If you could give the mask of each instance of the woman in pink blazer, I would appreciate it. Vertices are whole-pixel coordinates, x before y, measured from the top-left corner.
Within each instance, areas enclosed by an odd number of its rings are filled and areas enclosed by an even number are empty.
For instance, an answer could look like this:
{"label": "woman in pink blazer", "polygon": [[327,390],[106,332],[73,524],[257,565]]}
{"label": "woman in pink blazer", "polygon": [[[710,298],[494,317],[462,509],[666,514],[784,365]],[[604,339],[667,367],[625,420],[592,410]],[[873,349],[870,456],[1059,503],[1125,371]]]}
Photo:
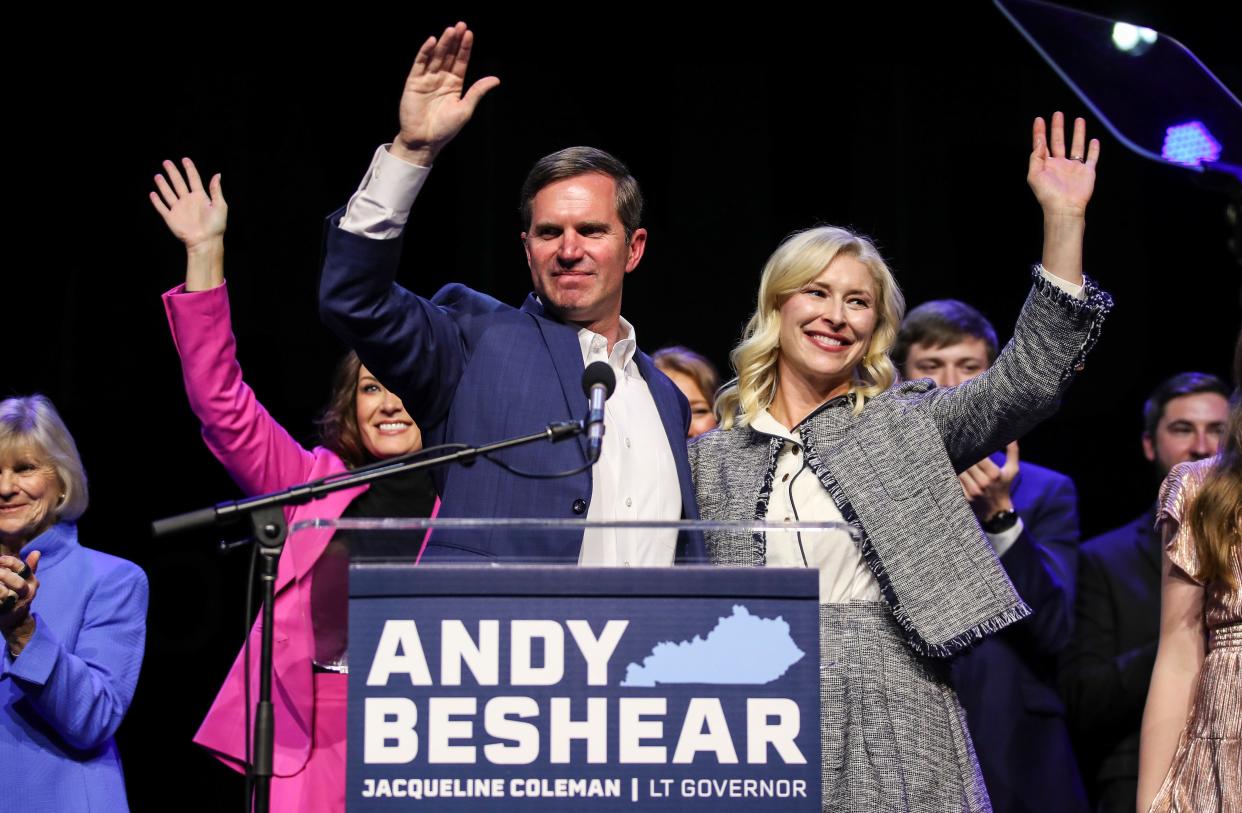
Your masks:
{"label": "woman in pink blazer", "polygon": [[[269,492],[421,448],[421,432],[396,396],[386,390],[351,353],[338,368],[330,404],[321,421],[323,445],[307,451],[266,412],[244,381],[236,357],[223,270],[223,242],[227,213],[218,173],[205,189],[191,160],[183,159],[184,177],[172,161],[164,161],[165,175],[156,175],[152,203],[187,250],[186,282],[165,294],[163,300],[181,362],[189,404],[201,422],[204,441],[246,494]],[[275,744],[272,810],[344,810],[347,665],[345,661],[348,540],[328,529],[294,534],[280,559],[274,608],[274,668]],[[308,505],[287,509],[290,526],[304,518],[433,515],[438,507],[429,477],[419,473],[331,494]],[[235,770],[246,770],[247,741],[243,649],[194,739]],[[257,622],[250,639],[251,701],[258,697],[259,630]]]}

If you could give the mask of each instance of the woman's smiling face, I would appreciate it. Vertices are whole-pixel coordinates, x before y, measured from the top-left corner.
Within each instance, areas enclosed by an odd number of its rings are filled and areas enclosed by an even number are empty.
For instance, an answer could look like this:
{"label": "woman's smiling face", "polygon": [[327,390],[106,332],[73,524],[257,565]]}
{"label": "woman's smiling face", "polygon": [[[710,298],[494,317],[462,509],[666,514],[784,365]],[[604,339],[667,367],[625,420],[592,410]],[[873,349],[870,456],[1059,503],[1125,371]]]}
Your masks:
{"label": "woman's smiling face", "polygon": [[869,268],[853,256],[837,255],[815,279],[790,296],[781,306],[779,375],[783,384],[796,384],[816,392],[824,399],[847,393],[854,377],[854,372],[865,356],[878,321],[876,286]]}
{"label": "woman's smiling face", "polygon": [[362,442],[367,451],[377,459],[391,458],[419,450],[422,446],[421,431],[405,409],[400,398],[385,388],[364,366],[359,369],[356,397],[356,417]]}
{"label": "woman's smiling face", "polygon": [[55,468],[38,449],[25,446],[12,450],[0,458],[0,543],[14,551],[52,525],[55,520],[55,508],[60,497],[61,487]]}

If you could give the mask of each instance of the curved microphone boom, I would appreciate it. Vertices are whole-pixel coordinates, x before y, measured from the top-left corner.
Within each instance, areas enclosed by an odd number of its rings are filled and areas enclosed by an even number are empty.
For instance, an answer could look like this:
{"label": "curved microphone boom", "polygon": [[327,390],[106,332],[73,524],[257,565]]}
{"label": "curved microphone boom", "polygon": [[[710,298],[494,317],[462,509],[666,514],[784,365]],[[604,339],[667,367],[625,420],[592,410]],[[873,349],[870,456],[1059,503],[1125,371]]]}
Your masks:
{"label": "curved microphone boom", "polygon": [[585,421],[587,437],[587,450],[588,462],[595,463],[601,455],[604,431],[605,403],[614,390],[616,383],[615,375],[610,365],[602,361],[596,361],[586,367],[582,379],[582,386],[589,403],[587,416]]}

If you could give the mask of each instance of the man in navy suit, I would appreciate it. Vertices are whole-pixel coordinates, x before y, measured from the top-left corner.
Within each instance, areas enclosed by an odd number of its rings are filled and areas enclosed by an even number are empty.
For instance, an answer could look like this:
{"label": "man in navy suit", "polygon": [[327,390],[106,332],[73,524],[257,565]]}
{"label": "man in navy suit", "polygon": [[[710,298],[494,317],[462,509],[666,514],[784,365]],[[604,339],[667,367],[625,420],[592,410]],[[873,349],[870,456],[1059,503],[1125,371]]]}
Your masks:
{"label": "man in navy suit", "polygon": [[[1067,476],[1019,459],[1016,442],[960,474],[962,486],[982,526],[1018,592],[1034,611],[1032,616],[983,641],[952,664],[952,682],[962,704],[994,810],[1000,813],[1047,811],[1086,813],[1086,799],[1067,731],[1065,711],[1055,683],[1056,654],[1070,639],[1073,602],[1072,596],[1079,532],[1075,486]],[[907,379],[932,378],[938,386],[955,386],[988,370],[998,354],[996,331],[980,311],[958,300],[937,300],[912,309],[903,323],[893,355]]]}
{"label": "man in navy suit", "polygon": [[[637,347],[635,328],[620,315],[624,277],[641,263],[647,234],[640,224],[643,196],[625,166],[608,154],[588,147],[568,148],[538,161],[522,190],[523,241],[535,293],[517,310],[462,285],[448,285],[428,301],[394,283],[404,222],[436,156],[470,119],[478,102],[500,80],[485,76],[466,90],[464,82],[474,34],[460,23],[423,43],[407,79],[399,108],[400,131],[391,145],[378,149],[367,176],[345,210],[330,217],[321,290],[322,317],[404,403],[423,429],[428,445],[450,443],[475,445],[540,431],[551,422],[581,418],[588,408],[581,381],[586,364],[599,360],[612,367],[617,385],[606,406],[607,425],[600,461],[591,466],[583,440],[512,448],[469,466],[436,471],[442,517],[524,517],[614,520],[672,520],[698,517],[684,444],[690,415],[685,398]],[[424,557],[493,560],[568,560],[595,565],[663,565],[704,559],[701,534],[595,531],[573,537],[546,533],[449,535],[439,530],[431,535]]]}
{"label": "man in navy suit", "polygon": [[[1159,638],[1161,560],[1160,539],[1154,528],[1154,504],[1135,520],[1082,544],[1075,630],[1063,657],[1061,680],[1080,761],[1095,812],[1130,813],[1136,808],[1139,730]],[[1143,454],[1154,466],[1153,496],[1157,485],[1177,463],[1213,456],[1223,438],[1228,417],[1228,388],[1223,380],[1211,375],[1188,371],[1164,380],[1151,394],[1144,406]]]}

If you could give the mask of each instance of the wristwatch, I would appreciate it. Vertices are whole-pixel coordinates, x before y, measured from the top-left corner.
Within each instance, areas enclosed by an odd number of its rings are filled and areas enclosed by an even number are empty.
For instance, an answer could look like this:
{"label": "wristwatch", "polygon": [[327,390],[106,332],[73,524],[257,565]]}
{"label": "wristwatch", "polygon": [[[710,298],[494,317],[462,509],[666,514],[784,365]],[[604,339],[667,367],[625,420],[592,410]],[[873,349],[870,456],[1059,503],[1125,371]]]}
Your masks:
{"label": "wristwatch", "polygon": [[994,514],[981,524],[984,531],[989,534],[999,534],[1009,530],[1017,523],[1019,516],[1014,510],[1003,510]]}

